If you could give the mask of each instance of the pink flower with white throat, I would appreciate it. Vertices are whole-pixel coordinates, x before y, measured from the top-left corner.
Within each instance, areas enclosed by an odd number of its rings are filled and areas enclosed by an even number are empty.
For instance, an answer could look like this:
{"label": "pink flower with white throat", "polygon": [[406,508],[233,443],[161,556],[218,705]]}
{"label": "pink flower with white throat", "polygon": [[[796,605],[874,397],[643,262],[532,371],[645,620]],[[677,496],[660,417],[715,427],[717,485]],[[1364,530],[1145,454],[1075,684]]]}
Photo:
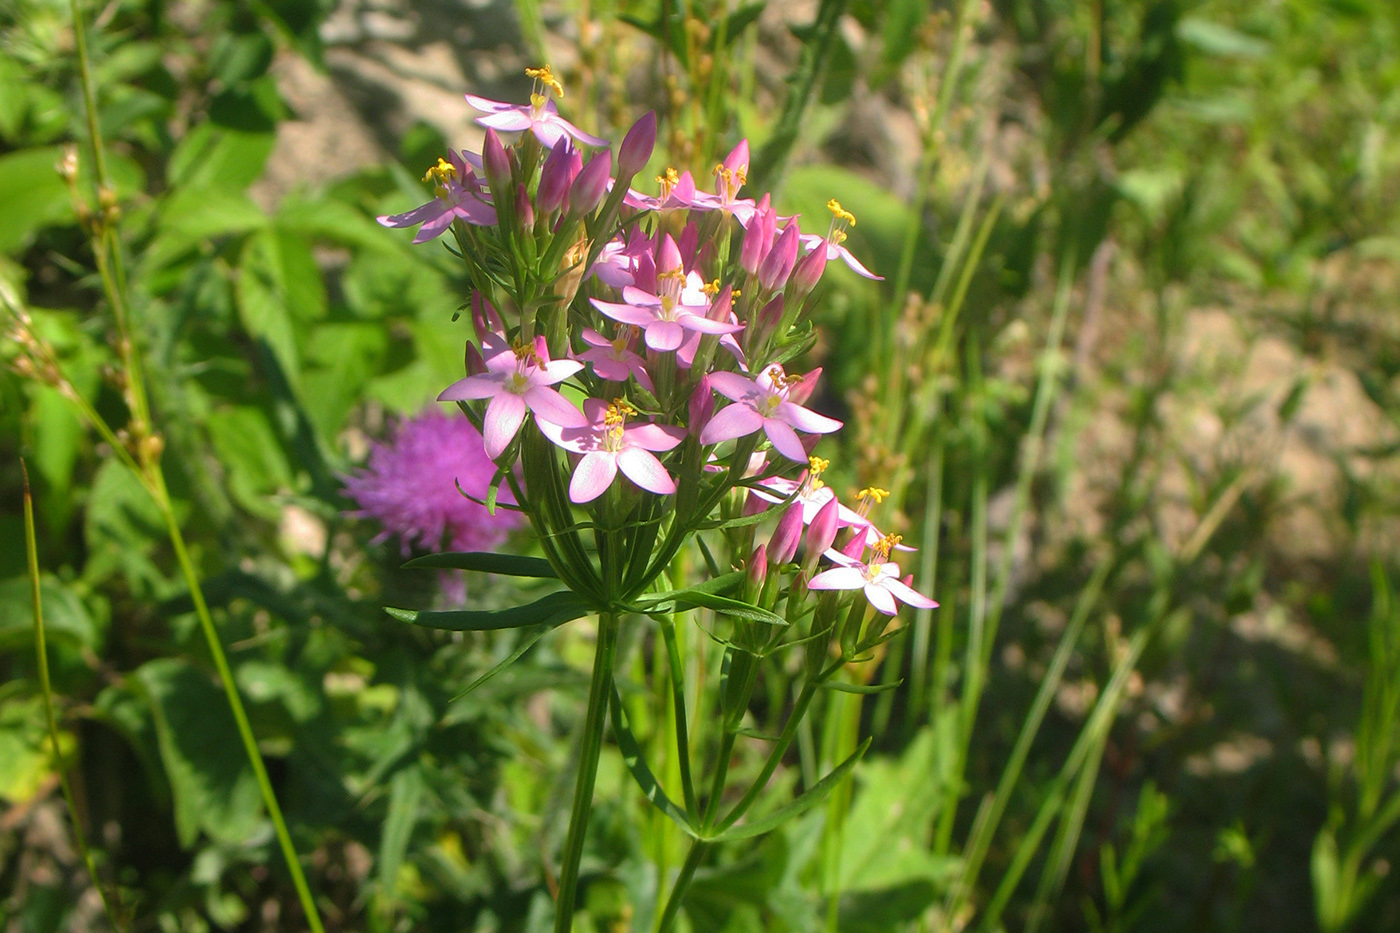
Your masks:
{"label": "pink flower with white throat", "polygon": [[618,322],[643,328],[645,345],[659,352],[673,351],[682,346],[688,331],[706,334],[729,334],[742,330],[742,325],[710,320],[707,316],[711,302],[700,276],[693,272],[685,273],[680,251],[670,234],[664,236],[657,252],[657,294],[652,294],[632,286],[625,286],[622,291],[623,303],[604,302],[593,298],[592,303],[602,314]]}
{"label": "pink flower with white throat", "polygon": [[439,395],[438,401],[450,401],[490,399],[483,418],[483,438],[487,454],[494,460],[502,454],[523,423],[527,410],[534,412],[541,423],[546,421],[563,426],[582,427],[588,422],[576,407],[553,388],[549,388],[581,370],[584,364],[573,360],[550,360],[547,347],[541,336],[532,343],[518,343],[512,347],[498,334],[488,333],[483,340],[485,372],[469,376],[452,384]]}
{"label": "pink flower with white throat", "polygon": [[606,401],[589,398],[583,402],[585,424],[579,427],[558,425],[542,419],[538,422],[542,433],[558,446],[582,455],[575,469],[569,488],[570,500],[577,504],[590,502],[604,493],[620,471],[640,488],[659,495],[675,493],[676,484],[654,453],[672,450],[685,438],[682,428],[651,423],[627,425],[627,419],[637,411],[623,400]]}
{"label": "pink flower with white throat", "polygon": [[755,381],[731,372],[710,373],[711,385],[732,402],[713,417],[701,433],[700,442],[707,445],[741,437],[763,430],[775,449],[785,457],[800,462],[807,462],[809,454],[795,430],[824,435],[838,430],[843,422],[818,414],[790,399],[790,391],[801,382],[801,377],[789,377],[780,365],[774,364],[763,370]]}
{"label": "pink flower with white throat", "polygon": [[474,108],[489,115],[477,119],[477,123],[500,132],[532,132],[544,147],[552,149],[565,135],[592,146],[605,147],[609,145],[607,140],[588,134],[560,116],[550,93],[559,98],[564,96],[562,86],[547,65],[540,68],[526,68],[526,75],[535,81],[528,105],[514,105],[466,94],[466,101]]}
{"label": "pink flower with white throat", "polygon": [[581,339],[592,348],[578,355],[579,360],[592,363],[597,376],[608,381],[624,382],[630,377],[635,378],[639,384],[649,392],[655,392],[654,386],[645,368],[645,361],[633,349],[637,332],[635,327],[625,326],[619,328],[618,336],[610,339],[590,328],[584,328]]}
{"label": "pink flower with white throat", "polygon": [[899,543],[900,536],[891,534],[883,537],[876,544],[870,561],[865,562],[842,556],[833,557],[839,565],[817,574],[807,584],[810,590],[862,590],[869,603],[878,611],[886,615],[896,615],[898,602],[924,609],[936,608],[939,604],[901,581],[899,566],[888,560],[889,551]]}

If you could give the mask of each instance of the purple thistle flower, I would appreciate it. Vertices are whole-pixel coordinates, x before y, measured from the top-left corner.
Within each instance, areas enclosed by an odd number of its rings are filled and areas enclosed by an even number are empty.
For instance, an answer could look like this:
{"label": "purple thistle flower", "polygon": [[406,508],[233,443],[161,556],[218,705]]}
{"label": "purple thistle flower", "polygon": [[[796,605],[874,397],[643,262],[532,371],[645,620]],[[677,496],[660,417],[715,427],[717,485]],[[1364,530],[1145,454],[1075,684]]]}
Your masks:
{"label": "purple thistle flower", "polygon": [[[373,444],[365,467],[344,478],[346,492],[360,507],[350,514],[379,522],[383,529],[373,540],[377,543],[397,535],[405,557],[414,546],[428,550],[482,551],[497,548],[510,532],[521,525],[519,513],[499,508],[493,516],[484,506],[465,497],[457,487],[484,501],[496,467],[486,455],[481,436],[465,416],[432,408],[399,423],[387,441]],[[499,502],[514,503],[507,490],[501,490]]]}

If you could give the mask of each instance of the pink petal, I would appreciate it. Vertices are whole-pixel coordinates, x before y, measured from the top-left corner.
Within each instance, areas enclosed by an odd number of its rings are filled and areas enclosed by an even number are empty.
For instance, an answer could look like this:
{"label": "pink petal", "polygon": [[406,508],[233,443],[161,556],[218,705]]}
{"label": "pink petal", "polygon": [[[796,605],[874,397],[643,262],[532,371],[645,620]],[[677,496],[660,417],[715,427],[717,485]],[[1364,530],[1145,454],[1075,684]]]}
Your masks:
{"label": "pink petal", "polygon": [[598,451],[594,451],[584,455],[577,466],[570,484],[570,500],[580,504],[592,501],[602,494],[616,477],[618,467],[616,454]]}
{"label": "pink petal", "polygon": [[684,340],[685,334],[681,325],[673,321],[654,321],[645,327],[645,341],[647,346],[654,350],[662,352],[675,350],[680,347]]}
{"label": "pink petal", "polygon": [[740,401],[757,392],[757,387],[753,381],[736,373],[724,371],[709,373],[712,387],[722,395],[734,401]]}
{"label": "pink petal", "polygon": [[835,567],[817,574],[807,583],[808,589],[823,590],[851,590],[863,588],[866,582],[863,571],[854,567]]}
{"label": "pink petal", "polygon": [[608,140],[586,133],[573,124],[561,117],[553,115],[545,118],[543,122],[556,124],[567,132],[575,139],[595,147],[606,147],[610,145]]}
{"label": "pink petal", "polygon": [[672,450],[681,443],[685,436],[684,430],[674,426],[650,423],[628,426],[624,431],[624,446],[633,446],[647,450],[662,452]]}
{"label": "pink petal", "polygon": [[525,114],[517,110],[497,112],[487,116],[477,118],[476,122],[481,125],[504,132],[520,132],[531,128],[532,124],[530,118]]}
{"label": "pink petal", "polygon": [[865,597],[876,610],[886,615],[895,615],[897,611],[895,600],[888,590],[881,583],[869,582],[863,588]]}
{"label": "pink petal", "polygon": [[609,350],[589,350],[580,355],[580,359],[587,361],[593,364],[595,374],[603,379],[611,381],[626,381],[631,373],[628,364],[613,357]]}
{"label": "pink petal", "polygon": [[804,407],[791,402],[781,402],[777,408],[776,417],[798,429],[810,433],[829,433],[838,430],[842,427],[842,422],[823,416]]}
{"label": "pink petal", "polygon": [[537,385],[553,385],[575,374],[584,368],[583,363],[574,360],[562,359],[548,362],[538,369],[538,373],[531,381]]}
{"label": "pink petal", "polygon": [[[700,435],[700,444],[709,445],[751,434],[764,426],[764,420],[755,409],[745,404],[735,403],[720,410],[703,428]],[[712,379],[719,374],[711,374]]]}
{"label": "pink petal", "polygon": [[538,419],[569,428],[581,428],[587,426],[588,421],[576,407],[557,391],[543,386],[535,386],[526,390],[522,400],[536,415]]}
{"label": "pink petal", "polygon": [[469,376],[455,382],[441,392],[438,397],[439,401],[477,400],[490,397],[503,390],[500,383],[491,377],[478,376]]}
{"label": "pink petal", "polygon": [[686,329],[708,334],[728,334],[737,332],[743,329],[743,325],[712,321],[699,315],[691,313],[684,313],[679,316],[679,321]]}
{"label": "pink petal", "polygon": [[412,241],[415,245],[427,242],[439,236],[450,227],[456,213],[450,209],[446,209],[438,216],[424,223]]}
{"label": "pink petal", "polygon": [[527,410],[525,401],[521,396],[505,391],[500,391],[492,399],[486,410],[483,421],[483,439],[486,453],[493,460],[501,455],[514,437],[524,419]]}
{"label": "pink petal", "polygon": [[378,216],[377,220],[382,225],[393,228],[399,228],[416,225],[432,219],[440,215],[445,209],[443,202],[435,199],[405,213]]}
{"label": "pink petal", "polygon": [[651,453],[638,447],[626,447],[617,456],[617,465],[628,478],[641,488],[659,495],[668,495],[674,493],[676,489],[675,482],[656,457]]}
{"label": "pink petal", "polygon": [[776,450],[789,459],[800,462],[805,462],[809,456],[797,435],[789,425],[775,418],[763,419],[763,428],[767,436]]}
{"label": "pink petal", "polygon": [[625,324],[643,327],[655,321],[657,316],[653,313],[633,305],[607,302],[593,299],[592,303],[597,310],[605,316]]}
{"label": "pink petal", "polygon": [[480,111],[490,113],[498,113],[512,110],[519,111],[520,106],[492,100],[468,94],[464,97],[469,105]]}
{"label": "pink petal", "polygon": [[884,583],[885,588],[890,591],[893,595],[905,603],[914,607],[928,609],[937,608],[939,604],[934,600],[918,592],[897,579],[892,579]]}

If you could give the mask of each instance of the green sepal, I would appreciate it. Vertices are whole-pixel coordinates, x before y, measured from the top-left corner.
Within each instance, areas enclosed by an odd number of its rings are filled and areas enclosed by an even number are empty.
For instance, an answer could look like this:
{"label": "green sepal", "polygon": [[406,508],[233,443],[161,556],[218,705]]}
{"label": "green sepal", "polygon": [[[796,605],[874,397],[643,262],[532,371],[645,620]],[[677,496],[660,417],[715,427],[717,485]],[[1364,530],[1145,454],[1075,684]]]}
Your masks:
{"label": "green sepal", "polygon": [[750,838],[764,834],[793,819],[822,801],[849,773],[871,744],[871,738],[867,737],[853,753],[815,785],[786,805],[756,820],[727,829],[710,839],[715,842]]}
{"label": "green sepal", "polygon": [[528,627],[536,625],[554,627],[588,614],[591,610],[585,601],[571,591],[560,591],[546,596],[527,605],[498,610],[443,610],[415,611],[386,607],[385,611],[394,618],[422,627],[451,631],[481,631]]}
{"label": "green sepal", "polygon": [[445,552],[415,558],[402,565],[406,569],[453,569],[482,572],[521,577],[558,579],[558,575],[549,562],[541,558],[488,552]]}
{"label": "green sepal", "polygon": [[891,683],[870,685],[864,684],[855,684],[834,680],[827,680],[816,684],[819,688],[832,690],[845,693],[865,695],[879,694],[895,689],[903,683],[902,679]]}
{"label": "green sepal", "polygon": [[672,820],[689,835],[697,839],[704,838],[692,823],[688,814],[665,793],[646,762],[639,743],[626,721],[619,692],[614,682],[613,686],[610,711],[615,740],[625,764],[640,788],[651,804]]}

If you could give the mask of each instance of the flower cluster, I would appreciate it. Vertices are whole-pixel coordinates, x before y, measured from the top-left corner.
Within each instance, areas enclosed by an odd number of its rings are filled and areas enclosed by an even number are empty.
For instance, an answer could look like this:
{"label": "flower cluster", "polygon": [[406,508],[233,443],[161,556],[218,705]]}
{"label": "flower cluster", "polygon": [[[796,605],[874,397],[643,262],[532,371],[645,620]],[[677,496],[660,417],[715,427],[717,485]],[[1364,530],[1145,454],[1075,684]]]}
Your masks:
{"label": "flower cluster", "polygon": [[[690,172],[664,169],[652,194],[631,186],[652,156],[657,125],[651,113],[632,126],[614,158],[607,143],[562,118],[554,101],[564,89],[547,67],[527,71],[536,84],[527,106],[467,96],[487,131],[482,153],[449,152],[424,178],[436,185],[433,199],[412,211],[379,218],[388,227],[420,226],[415,243],[451,232],[475,286],[470,305],[476,339],[466,347],[466,376],[445,389],[439,399],[459,402],[479,426],[498,478],[512,484],[566,583],[607,603],[637,594],[675,553],[678,540],[695,533],[738,487],[749,487],[754,508],[785,504],[782,541],[761,546],[768,553],[739,555],[737,562],[791,561],[805,528],[808,589],[858,589],[882,613],[894,613],[894,599],[921,607],[932,603],[901,582],[889,555],[893,543],[858,510],[840,504],[814,465],[796,479],[820,436],[838,430],[842,423],[809,407],[820,372],[792,373],[785,366],[810,346],[812,297],[830,259],[841,259],[859,274],[874,277],[842,244],[856,218],[833,199],[826,234],[802,234],[797,217],[780,216],[768,198],[744,198],[750,147],[743,140],[714,169],[712,190],[702,190]],[[626,529],[624,546],[657,546],[658,561],[631,555],[627,566],[597,567],[566,540],[580,529],[571,507],[588,508],[594,524]],[[844,528],[849,541],[833,551],[837,531]],[[668,507],[645,497],[677,497]],[[819,558],[834,566],[817,573]],[[600,540],[597,561],[608,561]]]}

